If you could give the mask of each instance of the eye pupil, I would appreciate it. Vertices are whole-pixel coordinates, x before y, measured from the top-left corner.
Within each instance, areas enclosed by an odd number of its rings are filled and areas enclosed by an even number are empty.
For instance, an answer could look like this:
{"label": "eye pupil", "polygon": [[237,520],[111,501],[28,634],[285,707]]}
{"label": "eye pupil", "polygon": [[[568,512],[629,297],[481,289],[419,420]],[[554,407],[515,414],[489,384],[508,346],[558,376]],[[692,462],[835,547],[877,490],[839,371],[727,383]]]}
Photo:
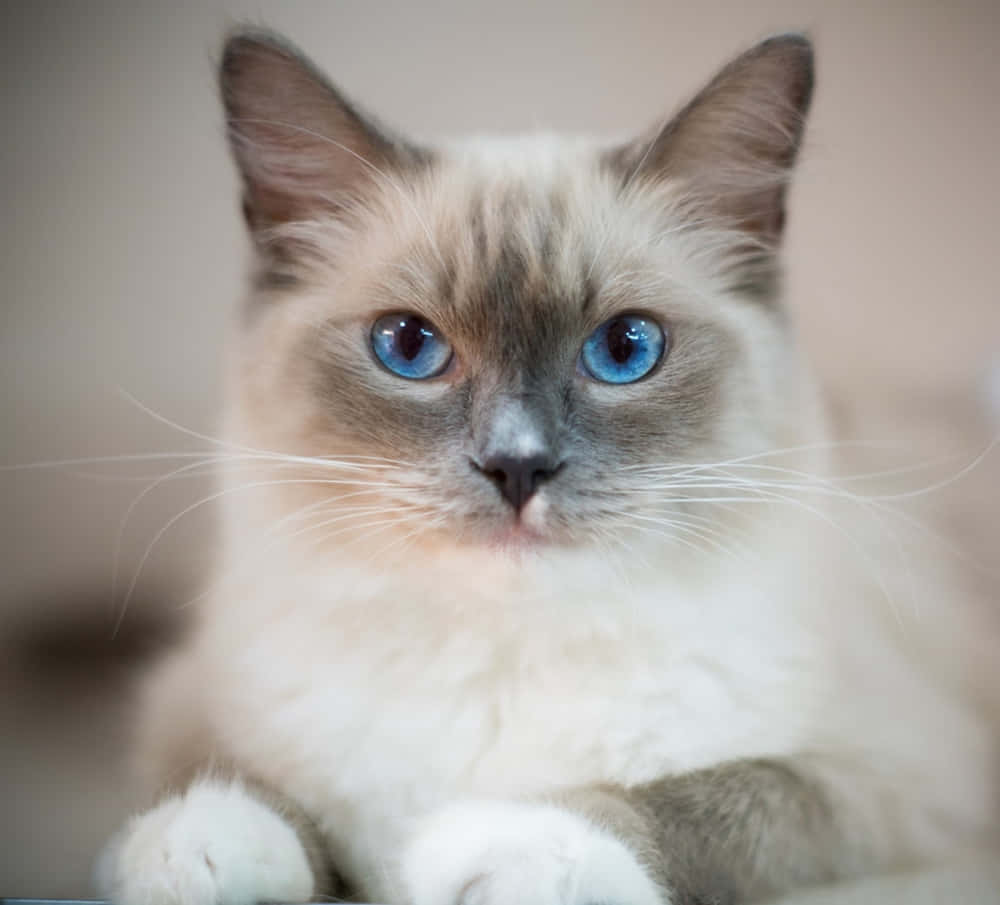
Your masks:
{"label": "eye pupil", "polygon": [[667,336],[662,327],[652,319],[638,314],[624,314],[607,321],[591,333],[584,343],[580,355],[579,367],[587,375],[600,382],[615,384],[633,383],[650,373],[664,356],[668,345]]}
{"label": "eye pupil", "polygon": [[452,357],[452,351],[450,345],[431,323],[418,315],[409,313],[398,313],[381,316],[372,326],[369,338],[373,352],[379,361],[391,372],[406,379],[421,380],[438,376],[446,370]]}
{"label": "eye pupil", "polygon": [[413,317],[402,322],[400,331],[397,335],[398,348],[403,357],[408,361],[413,361],[419,353],[424,343],[425,333],[423,322],[418,318]]}
{"label": "eye pupil", "polygon": [[609,352],[617,364],[624,364],[632,356],[635,346],[635,338],[633,328],[625,320],[617,320],[609,327],[607,335],[607,343]]}

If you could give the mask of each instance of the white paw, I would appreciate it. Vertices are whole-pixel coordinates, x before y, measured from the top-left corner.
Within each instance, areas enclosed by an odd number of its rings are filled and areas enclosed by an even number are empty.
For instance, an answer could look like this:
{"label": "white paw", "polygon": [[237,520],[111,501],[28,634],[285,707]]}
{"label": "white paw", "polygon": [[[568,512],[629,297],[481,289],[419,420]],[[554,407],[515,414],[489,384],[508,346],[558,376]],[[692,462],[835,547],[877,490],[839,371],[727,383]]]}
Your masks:
{"label": "white paw", "polygon": [[401,873],[407,905],[636,905],[669,905],[626,846],[615,837],[574,814],[553,805],[494,802],[471,802],[453,805],[434,815],[422,826],[404,853]]}
{"label": "white paw", "polygon": [[307,902],[313,894],[314,881],[308,859],[294,830],[277,814],[249,794],[240,782],[206,779],[195,783],[183,795],[169,798],[154,809],[131,820],[103,854],[97,869],[97,880],[103,896],[118,905],[251,905],[258,902]]}

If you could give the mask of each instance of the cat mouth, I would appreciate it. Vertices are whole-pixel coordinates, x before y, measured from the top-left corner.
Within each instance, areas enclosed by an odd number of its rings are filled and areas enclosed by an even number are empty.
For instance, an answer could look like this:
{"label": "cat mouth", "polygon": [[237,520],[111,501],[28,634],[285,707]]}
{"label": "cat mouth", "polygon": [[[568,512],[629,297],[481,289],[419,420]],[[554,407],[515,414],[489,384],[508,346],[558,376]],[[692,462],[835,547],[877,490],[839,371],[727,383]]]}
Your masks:
{"label": "cat mouth", "polygon": [[551,539],[545,534],[525,524],[519,518],[511,523],[495,531],[489,541],[490,546],[506,552],[518,552],[532,550],[546,545]]}
{"label": "cat mouth", "polygon": [[550,505],[543,495],[535,495],[519,511],[514,512],[493,530],[488,537],[488,546],[506,552],[516,553],[533,551],[553,544],[555,540],[549,522],[548,514]]}

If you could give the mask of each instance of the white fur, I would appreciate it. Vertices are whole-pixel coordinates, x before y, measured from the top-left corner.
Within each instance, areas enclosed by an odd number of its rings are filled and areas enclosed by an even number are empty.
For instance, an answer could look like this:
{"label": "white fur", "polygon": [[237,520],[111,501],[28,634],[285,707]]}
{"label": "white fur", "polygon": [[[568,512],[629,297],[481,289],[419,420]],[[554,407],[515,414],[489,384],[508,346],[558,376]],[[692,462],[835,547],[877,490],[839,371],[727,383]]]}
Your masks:
{"label": "white fur", "polygon": [[152,810],[132,820],[117,840],[111,843],[98,868],[98,884],[104,897],[126,905],[251,905],[263,901],[295,903],[310,901],[315,886],[308,860],[294,831],[281,817],[247,793],[240,783],[206,779],[193,784],[184,794],[169,797]]}
{"label": "white fur", "polygon": [[436,813],[421,826],[404,854],[401,873],[404,891],[402,900],[413,905],[592,905],[596,902],[629,905],[669,905],[622,842],[578,817],[554,806],[499,802],[465,802]]}
{"label": "white fur", "polygon": [[[207,605],[195,640],[166,667],[153,688],[151,751],[163,751],[181,712],[225,753],[292,797],[323,825],[337,866],[373,900],[431,905],[448,905],[469,880],[469,903],[575,903],[574,893],[637,905],[656,901],[651,885],[613,839],[576,817],[541,806],[469,802],[520,800],[591,782],[639,783],[741,757],[795,757],[823,780],[866,865],[884,866],[942,857],[985,835],[995,817],[990,739],[961,684],[970,628],[951,600],[922,578],[914,583],[880,548],[882,524],[833,511],[816,494],[759,516],[749,549],[700,555],[668,543],[629,540],[627,552],[588,549],[515,559],[490,551],[417,549],[402,560],[386,559],[381,538],[313,556],[290,545],[254,546],[284,513],[281,506],[229,497],[226,576],[238,575]],[[665,232],[655,259],[678,291],[658,293],[693,316],[711,299],[718,318],[745,339],[746,368],[732,382],[719,442],[738,450],[773,449],[783,435],[756,415],[784,412],[809,443],[810,406],[794,413],[801,381],[768,318],[752,305],[732,302],[706,236]],[[316,291],[309,307],[276,306],[245,340],[245,391],[231,419],[236,443],[281,449],[283,430],[304,420],[275,377],[309,318],[319,321],[329,294]],[[132,884],[158,874],[165,828],[190,825],[175,800],[132,825],[112,871],[111,898],[128,905],[159,905],[163,897],[132,898]],[[483,168],[536,173],[540,194],[568,168],[547,143],[529,151],[497,152]],[[615,262],[648,245],[651,228],[610,212],[604,248]],[[347,308],[361,305],[364,266],[329,279]],[[222,838],[213,818],[180,834],[187,855]],[[407,219],[402,213],[381,227],[385,247],[399,246]],[[444,184],[435,197],[444,211],[468,186]],[[175,882],[193,890],[203,865],[194,860]],[[662,218],[662,198],[652,197],[635,217]],[[293,870],[280,893],[301,897],[301,875]],[[356,256],[376,260],[384,249],[373,242]],[[547,507],[535,505],[531,525],[543,525]],[[316,268],[333,268],[336,257],[317,255]],[[251,852],[270,830],[243,840]],[[581,180],[580,194],[595,194],[591,180]]]}
{"label": "white fur", "polygon": [[[883,863],[942,856],[988,825],[994,804],[986,792],[989,750],[983,732],[959,700],[940,690],[901,653],[907,639],[876,596],[852,596],[850,575],[812,569],[811,543],[832,556],[832,539],[787,514],[751,571],[737,560],[718,562],[715,575],[671,576],[661,564],[635,562],[624,576],[599,556],[575,554],[556,562],[509,568],[497,557],[442,560],[404,575],[387,574],[363,563],[339,562],[334,571],[305,574],[294,561],[267,565],[272,578],[244,586],[238,605],[212,609],[197,646],[174,664],[175,693],[190,698],[195,687],[207,719],[228,751],[318,815],[334,844],[334,861],[375,900],[393,902],[400,883],[399,853],[414,839],[415,822],[458,800],[531,796],[568,786],[607,781],[631,784],[740,757],[809,755],[844,807],[860,845]],[[612,606],[604,589],[618,589]]]}

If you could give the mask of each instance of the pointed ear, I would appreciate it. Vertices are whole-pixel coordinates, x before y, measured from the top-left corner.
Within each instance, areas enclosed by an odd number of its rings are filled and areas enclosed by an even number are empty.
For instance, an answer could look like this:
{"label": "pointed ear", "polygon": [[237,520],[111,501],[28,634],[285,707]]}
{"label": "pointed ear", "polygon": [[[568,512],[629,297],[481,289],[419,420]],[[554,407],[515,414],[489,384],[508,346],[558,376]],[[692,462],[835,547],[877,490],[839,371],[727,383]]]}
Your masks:
{"label": "pointed ear", "polygon": [[391,171],[423,164],[430,156],[394,137],[348,103],[310,62],[276,35],[260,31],[242,31],[231,36],[225,45],[220,71],[220,84],[232,150],[244,183],[244,212],[252,232],[294,220],[307,220],[324,213],[335,213],[363,197],[367,188]]}
{"label": "pointed ear", "polygon": [[666,127],[609,153],[607,160],[627,185],[635,181],[668,179],[680,184],[696,210],[724,226],[745,232],[765,245],[776,245],[784,224],[784,192],[801,140],[813,88],[813,54],[811,44],[803,35],[789,34],[768,39],[729,63]]}

